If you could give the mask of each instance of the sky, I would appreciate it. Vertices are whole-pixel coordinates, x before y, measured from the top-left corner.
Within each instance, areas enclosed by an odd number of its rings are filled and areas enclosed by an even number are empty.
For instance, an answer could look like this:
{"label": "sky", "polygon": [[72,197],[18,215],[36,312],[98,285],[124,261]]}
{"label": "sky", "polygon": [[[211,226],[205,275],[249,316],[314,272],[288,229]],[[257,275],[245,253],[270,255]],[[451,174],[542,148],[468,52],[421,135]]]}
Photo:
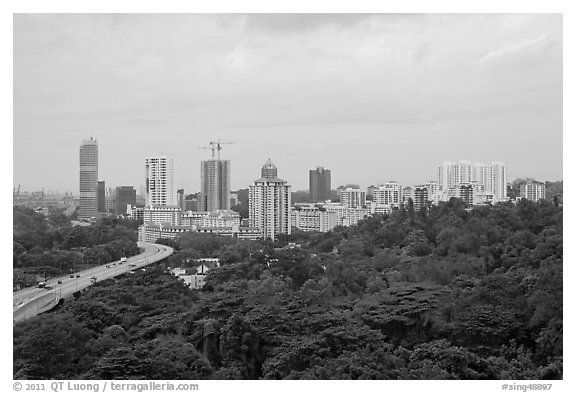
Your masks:
{"label": "sky", "polygon": [[554,181],[563,179],[562,155],[563,25],[562,14],[15,14],[13,21],[13,184],[29,191],[44,189],[79,193],[79,147],[83,139],[94,137],[99,142],[99,178],[109,186],[134,185],[138,191],[144,183],[144,159],[159,153],[175,157],[176,187],[191,193],[200,190],[200,161],[210,157],[210,152],[201,148],[218,139],[234,143],[222,145],[221,158],[230,159],[232,189],[246,188],[260,176],[260,168],[269,157],[278,166],[278,175],[298,190],[308,189],[308,171],[320,165],[332,171],[332,187],[352,183],[366,186],[394,180],[406,186],[436,179],[438,165],[443,161],[506,162],[510,181],[521,176]]}

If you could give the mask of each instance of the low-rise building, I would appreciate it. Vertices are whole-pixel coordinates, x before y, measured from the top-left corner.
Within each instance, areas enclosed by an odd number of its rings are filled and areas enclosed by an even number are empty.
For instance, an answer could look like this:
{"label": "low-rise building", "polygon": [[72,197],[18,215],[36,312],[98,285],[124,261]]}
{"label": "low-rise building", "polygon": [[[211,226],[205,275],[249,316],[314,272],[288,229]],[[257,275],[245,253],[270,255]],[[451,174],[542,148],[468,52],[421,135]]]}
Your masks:
{"label": "low-rise building", "polygon": [[177,206],[154,205],[150,206],[146,206],[144,209],[144,224],[161,224],[178,226],[181,225],[181,218],[182,210]]}
{"label": "low-rise building", "polygon": [[298,229],[304,231],[311,231],[326,232],[334,228],[337,224],[337,215],[335,211],[327,211],[321,204],[307,203],[296,203],[292,208],[292,225]]}
{"label": "low-rise building", "polygon": [[181,224],[191,226],[214,227],[231,227],[237,225],[239,226],[241,221],[240,214],[232,210],[214,210],[216,211],[204,212],[188,211],[181,216]]}
{"label": "low-rise building", "polygon": [[152,224],[140,225],[138,232],[138,240],[148,242],[155,243],[158,239],[165,238],[173,239],[184,233],[201,233],[232,237],[240,239],[253,240],[260,239],[262,236],[261,232],[258,228],[250,227],[233,226],[231,227],[209,227],[195,226]]}

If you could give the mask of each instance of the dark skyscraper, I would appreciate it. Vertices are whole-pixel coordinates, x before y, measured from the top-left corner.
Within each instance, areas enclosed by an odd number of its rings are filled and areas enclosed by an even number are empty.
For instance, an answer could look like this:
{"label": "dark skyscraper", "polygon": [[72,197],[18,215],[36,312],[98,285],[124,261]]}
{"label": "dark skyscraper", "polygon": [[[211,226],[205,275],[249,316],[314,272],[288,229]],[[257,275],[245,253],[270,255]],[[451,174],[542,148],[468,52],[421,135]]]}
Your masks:
{"label": "dark skyscraper", "polygon": [[97,196],[97,200],[98,212],[106,212],[106,194],[105,181],[98,181]]}
{"label": "dark skyscraper", "polygon": [[331,199],[331,175],[330,170],[326,169],[322,167],[318,167],[314,170],[309,170],[309,179],[310,197],[312,201],[323,201]]}
{"label": "dark skyscraper", "polygon": [[230,160],[211,159],[201,162],[201,195],[200,199],[202,211],[226,210],[230,209]]}
{"label": "dark skyscraper", "polygon": [[178,189],[177,192],[177,206],[183,211],[185,211],[186,210],[185,201],[184,189]]}
{"label": "dark skyscraper", "polygon": [[116,214],[127,215],[127,206],[128,204],[132,205],[136,205],[136,190],[131,186],[123,186],[119,187],[116,187],[115,213]]}

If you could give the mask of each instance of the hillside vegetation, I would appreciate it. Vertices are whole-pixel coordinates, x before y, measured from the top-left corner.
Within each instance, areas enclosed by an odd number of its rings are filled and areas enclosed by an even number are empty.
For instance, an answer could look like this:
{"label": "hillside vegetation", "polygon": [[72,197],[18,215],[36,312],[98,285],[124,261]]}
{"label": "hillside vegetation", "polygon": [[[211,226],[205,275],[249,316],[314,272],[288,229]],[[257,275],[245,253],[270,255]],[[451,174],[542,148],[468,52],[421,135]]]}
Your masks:
{"label": "hillside vegetation", "polygon": [[[275,242],[251,242],[191,233],[169,242],[178,249],[166,262],[144,272],[100,282],[53,313],[42,315],[14,327],[14,379],[492,379],[562,379],[563,308],[562,299],[563,228],[562,207],[551,202],[506,204],[468,209],[455,199],[425,211],[399,210],[388,216],[371,217],[354,227],[338,228],[328,233],[294,233]],[[193,266],[197,257],[221,257],[222,267],[210,271],[202,291],[191,290],[166,271],[166,265]]]}

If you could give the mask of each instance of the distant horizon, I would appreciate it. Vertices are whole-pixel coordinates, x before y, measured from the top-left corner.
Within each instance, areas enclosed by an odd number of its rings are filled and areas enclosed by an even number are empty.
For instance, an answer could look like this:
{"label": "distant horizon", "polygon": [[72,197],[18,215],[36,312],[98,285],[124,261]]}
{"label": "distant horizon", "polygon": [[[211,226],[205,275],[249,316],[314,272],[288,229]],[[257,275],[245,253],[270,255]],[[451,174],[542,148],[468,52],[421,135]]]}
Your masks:
{"label": "distant horizon", "polygon": [[[563,182],[563,179],[556,180],[538,179],[529,176],[527,177],[518,177],[511,180],[509,177],[508,184],[512,184],[515,180],[530,179],[544,183],[548,182],[552,183]],[[77,195],[80,191],[66,191],[50,189],[45,187],[44,192],[48,194],[59,195],[64,195],[71,192],[73,196]],[[108,186],[106,183],[106,188],[110,188],[114,189],[117,187],[128,186],[132,186],[136,191],[137,196],[145,196],[140,193],[140,188],[130,184],[124,184]],[[405,184],[398,182],[402,187],[408,187],[423,184],[429,180],[411,184]],[[36,193],[42,191],[41,189],[33,190],[21,188],[20,192]],[[341,186],[345,186],[348,184],[359,184],[351,182],[352,183],[340,184],[337,186],[332,185],[331,191],[336,191]],[[235,192],[241,190],[248,190],[250,185],[238,188],[232,188],[231,192]],[[291,192],[309,192],[309,188],[303,189],[296,189],[293,187]],[[378,186],[378,184],[370,184],[365,186],[360,185],[360,189],[364,190],[371,186]],[[185,190],[184,195],[199,193],[200,190],[189,192]],[[13,188],[18,189],[17,184]],[[392,179],[391,181],[396,181]]]}
{"label": "distant horizon", "polygon": [[308,188],[308,170],[321,166],[331,170],[333,187],[353,183],[363,186],[394,180],[409,186],[437,179],[437,168],[442,161],[505,162],[510,180],[529,177],[541,181],[563,179],[563,14],[14,14],[13,36],[13,186],[28,190],[52,189],[76,193],[79,189],[79,147],[82,140],[94,137],[99,143],[99,178],[112,186],[133,185],[139,193],[144,182],[144,158],[161,152],[175,158],[175,189],[200,191],[200,162],[211,155],[201,149],[216,139],[234,143],[222,146],[221,158],[231,160],[231,189],[247,188],[259,176],[260,168],[269,157],[278,166],[278,176],[289,182],[296,191]]}

